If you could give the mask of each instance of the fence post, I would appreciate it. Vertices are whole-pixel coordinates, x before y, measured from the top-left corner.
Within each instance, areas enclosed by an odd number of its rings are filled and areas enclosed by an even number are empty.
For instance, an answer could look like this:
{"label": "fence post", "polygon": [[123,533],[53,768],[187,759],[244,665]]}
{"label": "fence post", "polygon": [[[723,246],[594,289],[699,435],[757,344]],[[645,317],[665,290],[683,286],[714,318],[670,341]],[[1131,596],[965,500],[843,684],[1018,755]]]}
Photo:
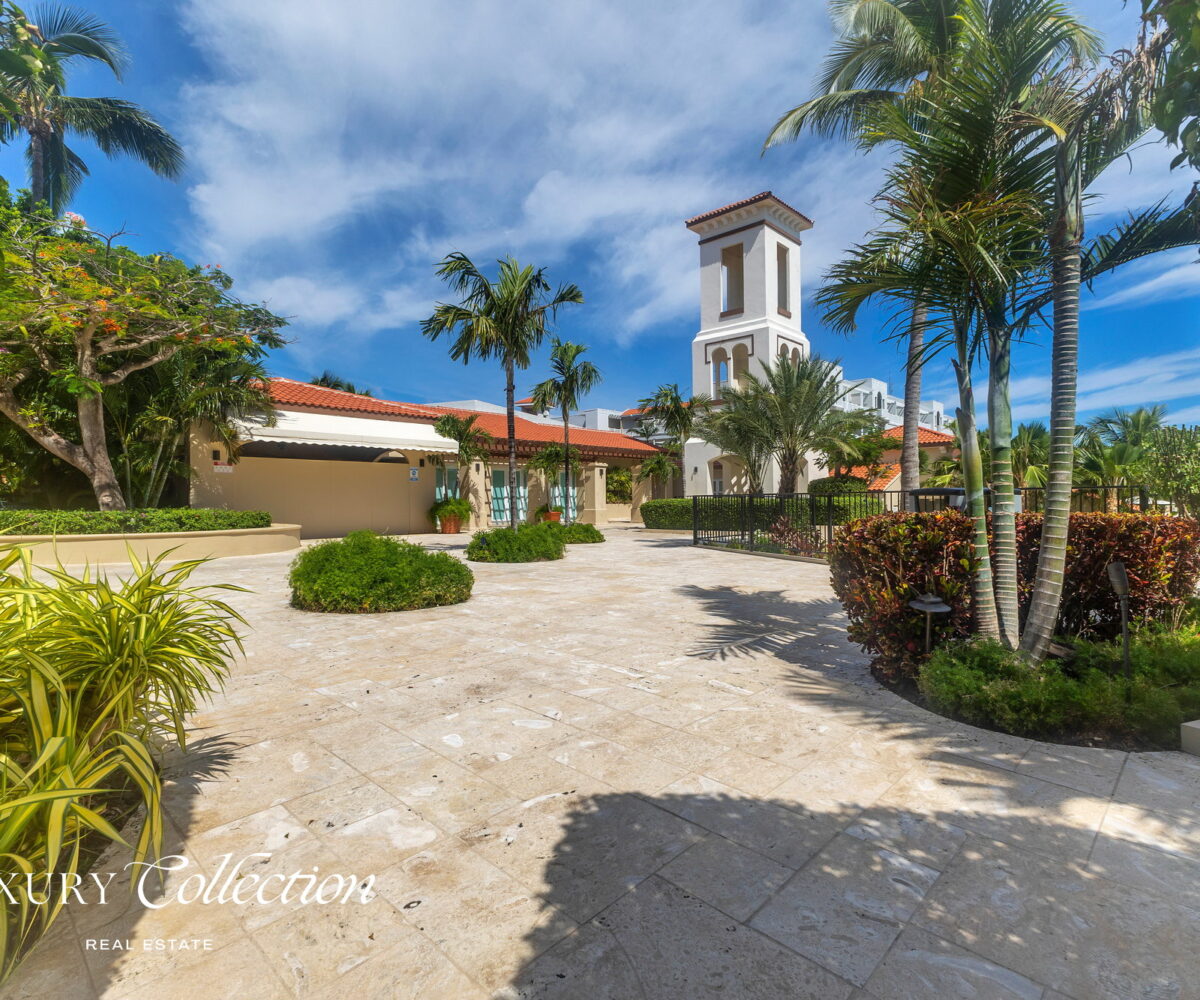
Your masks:
{"label": "fence post", "polygon": [[826,518],[827,522],[826,529],[826,539],[825,548],[828,549],[832,542],[834,520],[833,495],[826,495]]}
{"label": "fence post", "polygon": [[747,536],[747,502],[748,498],[744,495],[739,495],[739,523],[741,540],[744,547],[749,548],[749,540]]}
{"label": "fence post", "polygon": [[699,544],[699,495],[694,495],[693,500],[692,518],[693,524],[693,545],[696,546]]}

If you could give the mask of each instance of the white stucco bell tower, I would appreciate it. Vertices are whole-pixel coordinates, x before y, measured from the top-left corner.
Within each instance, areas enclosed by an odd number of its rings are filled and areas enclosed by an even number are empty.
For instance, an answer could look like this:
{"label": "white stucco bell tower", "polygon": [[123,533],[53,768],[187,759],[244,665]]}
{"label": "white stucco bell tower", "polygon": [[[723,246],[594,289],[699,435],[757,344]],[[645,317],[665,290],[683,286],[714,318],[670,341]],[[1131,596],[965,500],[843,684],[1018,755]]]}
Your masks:
{"label": "white stucco bell tower", "polygon": [[[689,219],[685,225],[700,238],[700,329],[692,343],[692,391],[720,399],[723,389],[740,384],[747,374],[756,373],[783,353],[795,359],[809,354],[809,343],[801,328],[801,234],[812,227],[813,222],[768,191]],[[697,440],[689,443],[685,453],[686,494],[704,494],[731,488],[731,482],[721,480],[726,471],[715,448]]]}

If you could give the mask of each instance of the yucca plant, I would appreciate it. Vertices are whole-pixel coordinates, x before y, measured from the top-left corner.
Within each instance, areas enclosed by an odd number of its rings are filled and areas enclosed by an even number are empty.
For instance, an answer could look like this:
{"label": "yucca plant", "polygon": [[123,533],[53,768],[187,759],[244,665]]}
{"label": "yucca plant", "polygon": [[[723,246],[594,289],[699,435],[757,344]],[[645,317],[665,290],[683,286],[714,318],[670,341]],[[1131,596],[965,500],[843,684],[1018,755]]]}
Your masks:
{"label": "yucca plant", "polygon": [[[152,746],[166,736],[185,741],[184,721],[199,697],[214,691],[226,677],[229,657],[241,645],[233,623],[244,621],[229,605],[186,583],[200,561],[187,561],[165,569],[156,561],[142,563],[131,556],[133,575],[117,582],[54,570],[45,578],[35,577],[27,554],[11,551],[0,555],[0,879],[15,890],[27,885],[33,892],[14,891],[0,912],[0,981],[4,980],[62,911],[62,880],[78,873],[107,840],[132,848],[134,861],[157,858],[162,842],[161,786]],[[140,806],[145,814],[132,845],[120,831],[121,824]]]}

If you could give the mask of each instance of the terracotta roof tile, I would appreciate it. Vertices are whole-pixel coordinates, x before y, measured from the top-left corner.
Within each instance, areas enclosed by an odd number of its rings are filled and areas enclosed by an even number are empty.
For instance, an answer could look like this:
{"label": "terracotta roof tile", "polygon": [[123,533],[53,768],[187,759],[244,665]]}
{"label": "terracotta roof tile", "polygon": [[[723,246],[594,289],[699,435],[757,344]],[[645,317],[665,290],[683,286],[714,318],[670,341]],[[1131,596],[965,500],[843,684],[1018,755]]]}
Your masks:
{"label": "terracotta roof tile", "polygon": [[812,220],[775,196],[768,190],[717,209],[706,212],[686,220],[685,226],[691,226],[697,223],[711,219],[731,211],[770,199],[777,201],[780,205],[811,224]]}
{"label": "terracotta roof tile", "polygon": [[[953,444],[955,440],[954,435],[922,427],[918,427],[918,444]],[[883,432],[883,436],[899,440],[903,440],[903,427],[897,426]]]}
{"label": "terracotta roof tile", "polygon": [[[346,413],[369,413],[401,420],[433,421],[443,414],[473,415],[477,417],[477,425],[500,442],[507,439],[506,417],[504,413],[482,412],[377,399],[279,377],[271,377],[269,387],[273,401],[280,407],[295,406]],[[616,431],[594,430],[571,427],[571,441],[587,455],[619,455],[636,457],[655,453],[658,449],[648,443]],[[518,446],[528,450],[549,443],[562,441],[561,426],[530,420],[517,413],[515,417]]]}
{"label": "terracotta roof tile", "polygon": [[[617,431],[586,429],[572,426],[570,433],[571,444],[590,454],[650,455],[658,451],[653,445]],[[517,443],[528,448],[539,447],[545,444],[562,442],[562,430],[560,425],[526,419],[518,413],[515,418]],[[476,426],[490,434],[499,442],[507,440],[506,414],[500,413],[473,411],[442,407],[427,407],[439,413],[452,413],[465,416],[472,415],[477,417]]]}
{"label": "terracotta roof tile", "polygon": [[435,419],[440,414],[422,405],[385,400],[273,376],[269,382],[269,391],[274,402],[280,406],[295,405],[354,413],[367,413]]}
{"label": "terracotta roof tile", "polygon": [[[874,469],[876,476],[868,481],[868,490],[885,490],[901,475],[901,467],[899,463],[878,466]],[[872,470],[869,466],[856,466],[849,469],[846,474],[859,479],[867,480]]]}

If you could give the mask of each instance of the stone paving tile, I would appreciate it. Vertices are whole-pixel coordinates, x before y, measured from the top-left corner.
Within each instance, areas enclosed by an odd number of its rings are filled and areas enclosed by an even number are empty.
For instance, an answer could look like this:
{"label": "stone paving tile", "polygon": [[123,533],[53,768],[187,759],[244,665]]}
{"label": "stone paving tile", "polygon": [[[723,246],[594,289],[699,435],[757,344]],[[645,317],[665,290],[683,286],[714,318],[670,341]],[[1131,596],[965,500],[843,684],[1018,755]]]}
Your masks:
{"label": "stone paving tile", "polygon": [[485,820],[492,814],[517,802],[518,797],[471,771],[429,750],[420,755],[395,765],[371,772],[369,777],[423,817],[447,832],[454,833],[468,826]]}
{"label": "stone paving tile", "polygon": [[1026,774],[1095,795],[1106,796],[1111,795],[1128,755],[1118,751],[1099,748],[1072,747],[1034,743],[1016,766],[1017,773]]}
{"label": "stone paving tile", "polygon": [[999,842],[971,839],[927,895],[914,923],[983,957],[1040,983],[1052,983],[1072,996],[1096,1000],[1126,1000],[1130,997],[1198,997],[1194,941],[1180,929],[1195,926],[1200,913],[1176,901],[1119,884],[1086,871],[1078,863],[1048,858]]}
{"label": "stone paving tile", "polygon": [[660,876],[737,919],[744,922],[793,875],[794,871],[716,834],[711,834],[670,861],[659,872]]}
{"label": "stone paving tile", "polygon": [[948,754],[944,759],[918,764],[877,801],[880,806],[927,813],[982,835],[1006,841],[1061,858],[1086,857],[1103,817],[1108,801],[1005,769]]}
{"label": "stone paving tile", "polygon": [[[493,816],[486,824],[464,830],[459,837],[483,857],[547,899],[582,924],[703,837],[703,832],[679,817],[637,797],[625,795],[577,796],[548,795],[535,798]],[[547,865],[548,858],[557,858],[557,864]]]}
{"label": "stone paving tile", "polygon": [[750,925],[857,985],[863,986],[939,875],[937,871],[852,837],[840,836],[818,854],[752,918]]}
{"label": "stone paving tile", "polygon": [[376,886],[381,895],[395,905],[408,922],[421,931],[470,978],[492,991],[510,983],[534,947],[542,951],[574,929],[575,923],[558,908],[538,898],[517,880],[496,867],[463,844],[447,841],[411,857],[380,873]]}
{"label": "stone paving tile", "polygon": [[[108,906],[69,904],[58,928],[0,994],[4,998],[245,1000],[298,994],[327,1000],[560,998],[908,1000],[938,997],[1064,1000],[1200,1000],[1200,957],[1191,943],[1200,861],[1200,761],[1178,753],[1124,754],[1049,746],[986,732],[933,716],[874,683],[865,657],[849,643],[823,567],[694,550],[683,540],[611,528],[606,546],[576,546],[563,562],[533,566],[475,566],[475,595],[466,605],[389,615],[317,616],[288,608],[287,554],[219,560],[197,569],[195,582],[232,582],[253,591],[229,596],[253,625],[226,689],[193,718],[189,750],[166,755],[167,852],[186,857],[191,871],[214,875],[223,853],[240,856],[245,878],[314,871],[377,877],[371,902],[324,907],[274,902],[146,908],[128,892],[121,851],[109,851],[95,870],[116,873]],[[217,950],[166,956],[84,952],[79,940],[100,937],[212,938]],[[423,535],[421,543],[461,555],[464,539]],[[747,923],[769,924],[775,940]]]}
{"label": "stone paving tile", "polygon": [[846,1000],[852,987],[820,966],[740,924],[687,892],[655,876],[622,897],[620,901],[518,973],[515,988],[500,996],[523,1000],[629,1000],[633,997],[657,1000],[687,1000],[724,994],[746,1000]]}
{"label": "stone paving tile", "polygon": [[897,939],[866,985],[877,1000],[916,1000],[920,998],[943,1000],[1042,1000],[1042,986],[1017,973],[984,959],[939,937],[910,926]]}

